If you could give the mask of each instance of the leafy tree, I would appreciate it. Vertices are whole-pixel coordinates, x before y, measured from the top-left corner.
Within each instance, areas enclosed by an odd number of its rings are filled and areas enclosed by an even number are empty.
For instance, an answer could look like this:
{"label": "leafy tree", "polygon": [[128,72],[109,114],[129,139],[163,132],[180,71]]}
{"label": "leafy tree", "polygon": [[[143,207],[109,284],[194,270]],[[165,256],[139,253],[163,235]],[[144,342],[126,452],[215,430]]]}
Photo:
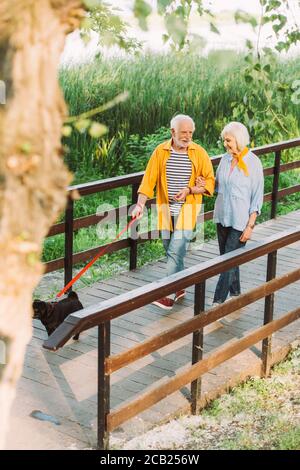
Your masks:
{"label": "leafy tree", "polygon": [[[261,13],[259,22],[254,17],[241,11],[235,13],[236,23],[243,22],[250,23],[257,33],[257,40],[256,45],[248,40],[246,44],[248,51],[245,57],[244,79],[247,85],[247,90],[241,103],[232,103],[232,118],[243,122],[250,130],[251,134],[255,136],[256,143],[265,143],[266,134],[270,141],[283,140],[299,134],[299,130],[296,118],[283,112],[283,99],[294,101],[296,96],[295,90],[297,85],[289,82],[288,78],[283,78],[279,81],[274,81],[273,74],[273,67],[277,58],[276,52],[288,51],[292,45],[296,45],[300,39],[300,34],[296,19],[292,13],[292,7],[289,1],[269,0],[260,0],[261,8]],[[275,42],[275,51],[269,47],[261,47],[261,40],[262,33],[266,25],[271,25]],[[297,154],[285,152],[286,160]]]}
{"label": "leafy tree", "polygon": [[116,45],[130,53],[135,53],[139,51],[141,47],[141,43],[128,35],[128,25],[121,17],[120,9],[111,7],[110,5],[101,1],[85,0],[85,4],[89,9],[90,13],[84,20],[81,25],[81,37],[86,42],[90,41],[91,31],[98,33],[99,37],[99,45],[110,47]]}

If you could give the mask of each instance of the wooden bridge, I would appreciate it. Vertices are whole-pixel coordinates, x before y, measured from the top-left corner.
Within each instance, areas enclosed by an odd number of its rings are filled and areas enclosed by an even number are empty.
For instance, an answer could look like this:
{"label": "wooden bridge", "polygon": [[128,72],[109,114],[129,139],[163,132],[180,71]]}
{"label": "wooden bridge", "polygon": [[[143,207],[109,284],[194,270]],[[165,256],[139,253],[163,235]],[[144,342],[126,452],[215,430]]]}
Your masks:
{"label": "wooden bridge", "polygon": [[[136,268],[137,245],[139,240],[122,240],[109,247],[110,251],[130,247],[130,270],[115,277],[79,291],[80,299],[86,308],[68,318],[47,341],[47,334],[39,321],[34,321],[34,335],[28,347],[23,375],[19,385],[9,441],[9,448],[28,448],[107,447],[109,434],[119,438],[134,436],[184,410],[195,413],[210,400],[250,375],[266,375],[273,363],[283,358],[300,337],[299,323],[300,251],[300,210],[275,218],[277,202],[282,197],[300,191],[300,185],[279,190],[279,173],[300,167],[300,161],[281,164],[281,152],[300,145],[300,139],[256,149],[256,154],[275,153],[274,167],[265,169],[265,175],[273,175],[273,192],[265,195],[265,201],[272,201],[271,213],[272,219],[256,227],[253,237],[246,247],[219,257],[217,241],[206,242],[201,250],[191,248],[186,258],[186,271],[164,278],[164,260],[151,263],[140,269]],[[74,229],[98,222],[101,216],[90,216],[73,221],[73,203],[70,198],[65,223],[54,226],[49,234],[66,232],[66,258],[48,263],[48,271],[64,266],[66,283],[70,278],[73,264],[91,257],[96,250],[74,255],[72,251]],[[243,295],[211,310],[213,292],[219,273],[240,264]],[[142,175],[138,174],[76,187],[83,195],[109,188],[132,184],[133,202]],[[188,295],[168,313],[150,304],[155,299],[185,287]],[[79,342],[68,341],[76,331],[82,331]],[[206,220],[211,218],[211,213],[206,213]]]}

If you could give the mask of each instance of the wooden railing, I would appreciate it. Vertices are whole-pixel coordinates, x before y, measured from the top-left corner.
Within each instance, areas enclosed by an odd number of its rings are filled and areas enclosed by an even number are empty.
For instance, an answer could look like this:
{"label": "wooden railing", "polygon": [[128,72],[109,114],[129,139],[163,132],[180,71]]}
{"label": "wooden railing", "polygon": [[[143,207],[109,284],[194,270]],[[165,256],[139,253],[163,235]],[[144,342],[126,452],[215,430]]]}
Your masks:
{"label": "wooden railing", "polygon": [[[203,263],[185,270],[113,298],[86,308],[70,315],[44,343],[45,348],[54,351],[61,347],[75,334],[98,325],[98,449],[107,449],[109,444],[109,433],[121,424],[187,384],[191,382],[191,411],[196,414],[201,400],[201,378],[203,374],[262,340],[262,373],[267,376],[270,367],[271,353],[271,334],[300,318],[300,307],[283,315],[278,320],[273,320],[274,304],[274,292],[300,279],[300,268],[276,278],[276,262],[278,250],[300,240],[300,227],[277,234],[259,243],[254,243]],[[112,373],[145,356],[193,332],[192,365],[171,378],[165,379],[161,385],[145,392],[132,401],[112,411],[110,409],[110,377]],[[110,351],[110,331],[111,321],[153,301],[193,285],[195,286],[194,301],[194,317],[121,353],[111,356]],[[230,269],[258,258],[268,254],[266,283],[246,293],[215,308],[205,311],[205,290],[206,280]],[[241,339],[232,340],[203,359],[203,328],[221,318],[262,298],[265,298],[263,326],[252,331]]]}
{"label": "wooden railing", "polygon": [[[64,267],[64,278],[65,286],[72,278],[72,274],[73,266],[77,263],[81,263],[90,259],[99,251],[100,246],[78,253],[73,254],[73,236],[74,230],[95,225],[105,218],[107,220],[110,215],[116,216],[117,220],[121,214],[127,214],[130,205],[98,215],[91,215],[74,219],[74,202],[71,197],[73,191],[77,190],[82,197],[97,193],[122,187],[131,186],[131,205],[137,202],[137,191],[144,173],[138,173],[117,177],[69,187],[69,197],[65,215],[65,221],[52,226],[47,237],[65,233],[65,256],[45,263],[45,272],[51,272]],[[281,164],[281,152],[285,150],[300,146],[300,138],[255,148],[252,151],[258,155],[265,155],[273,152],[275,156],[273,166],[264,169],[264,175],[267,176],[273,175],[273,185],[272,192],[264,195],[264,201],[271,201],[271,218],[276,217],[277,205],[279,200],[286,196],[300,191],[300,184],[285,189],[279,190],[279,174],[293,169],[300,168],[300,160],[288,163]],[[156,230],[145,234],[141,234],[137,240],[130,237],[107,244],[106,254],[126,248],[130,248],[130,254],[129,269],[135,269],[137,265],[137,248],[138,244],[143,243],[154,238],[157,238],[158,234]],[[212,219],[213,211],[204,212],[204,221]],[[220,162],[221,156],[216,156],[211,158],[214,167]],[[155,200],[154,199],[147,201],[148,208]]]}

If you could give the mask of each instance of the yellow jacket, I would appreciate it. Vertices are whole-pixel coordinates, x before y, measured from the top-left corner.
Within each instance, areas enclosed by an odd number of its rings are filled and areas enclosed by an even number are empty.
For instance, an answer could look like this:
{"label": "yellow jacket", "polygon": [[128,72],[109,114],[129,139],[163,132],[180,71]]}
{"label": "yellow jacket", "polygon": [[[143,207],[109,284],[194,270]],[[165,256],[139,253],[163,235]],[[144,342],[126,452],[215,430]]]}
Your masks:
{"label": "yellow jacket", "polygon": [[[163,230],[173,230],[168,201],[168,195],[166,169],[166,163],[170,155],[172,139],[159,145],[154,151],[147,165],[145,173],[138,191],[149,198],[153,198],[154,194],[154,189],[156,186],[156,199],[158,215],[158,229]],[[212,196],[214,192],[214,187],[215,181],[213,169],[210,158],[204,149],[200,146],[192,142],[188,148],[188,156],[192,163],[192,174],[189,182],[189,186],[196,186],[196,177],[201,176],[206,179],[206,184],[205,188],[208,195]],[[189,194],[186,198],[179,215],[175,229],[193,230],[195,226],[197,218],[201,208],[202,198],[202,194]]]}

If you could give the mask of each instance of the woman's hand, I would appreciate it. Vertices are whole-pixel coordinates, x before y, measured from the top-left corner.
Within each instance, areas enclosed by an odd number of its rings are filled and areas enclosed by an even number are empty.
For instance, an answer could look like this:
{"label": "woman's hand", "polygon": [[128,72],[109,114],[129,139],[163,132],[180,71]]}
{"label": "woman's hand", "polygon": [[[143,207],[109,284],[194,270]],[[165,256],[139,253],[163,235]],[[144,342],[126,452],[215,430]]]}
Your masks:
{"label": "woman's hand", "polygon": [[177,193],[174,197],[174,200],[177,201],[183,201],[187,198],[186,197],[190,192],[189,188],[183,188],[182,190]]}
{"label": "woman's hand", "polygon": [[241,236],[239,240],[242,242],[247,242],[251,237],[253,229],[251,227],[247,226],[246,227]]}
{"label": "woman's hand", "polygon": [[205,188],[206,181],[205,178],[204,178],[200,176],[196,178],[196,186],[199,188]]}

